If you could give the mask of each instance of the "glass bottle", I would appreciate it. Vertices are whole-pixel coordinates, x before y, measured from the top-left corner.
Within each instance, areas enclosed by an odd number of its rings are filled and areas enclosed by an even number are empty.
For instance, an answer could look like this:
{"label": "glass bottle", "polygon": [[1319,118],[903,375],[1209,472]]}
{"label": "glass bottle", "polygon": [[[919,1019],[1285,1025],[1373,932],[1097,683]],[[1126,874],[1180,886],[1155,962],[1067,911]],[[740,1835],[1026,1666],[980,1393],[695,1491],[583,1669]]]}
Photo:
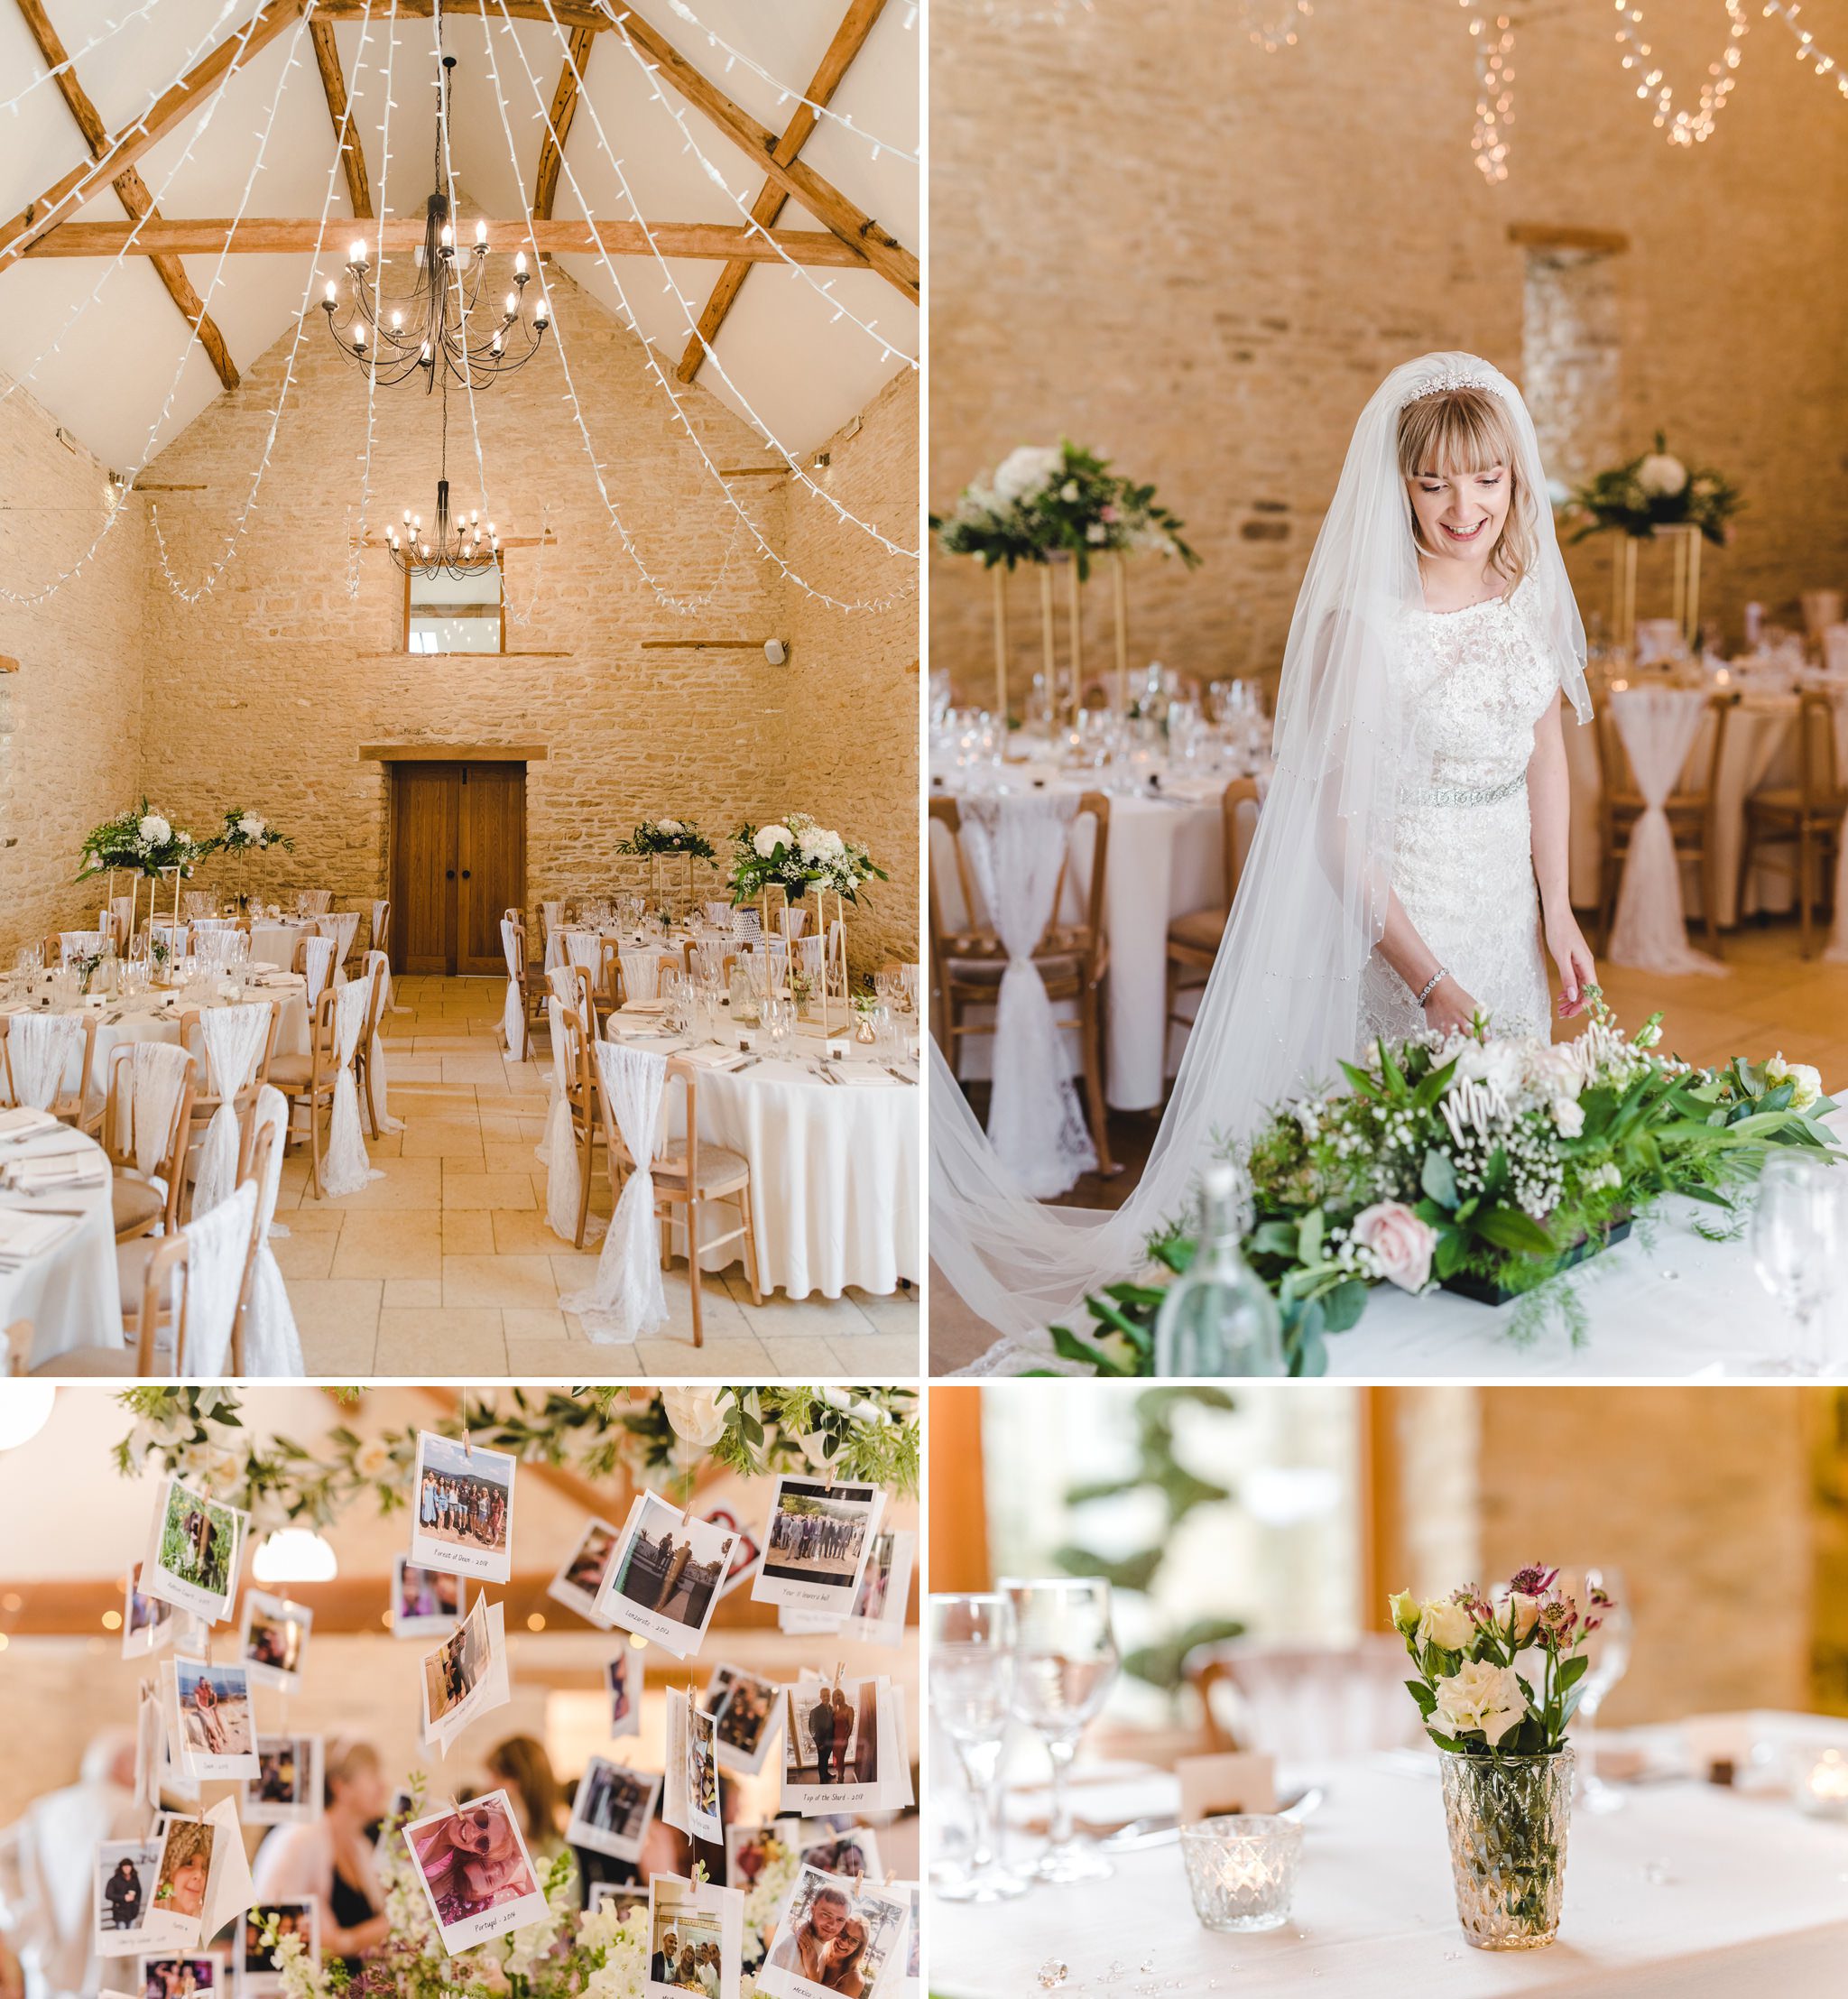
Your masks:
{"label": "glass bottle", "polygon": [[1237,1172],[1230,1164],[1211,1165],[1202,1176],[1199,1244],[1190,1268],[1170,1286],[1159,1310],[1155,1326],[1155,1374],[1165,1378],[1282,1375],[1287,1372],[1281,1343],[1281,1315],[1274,1297],[1245,1262],[1242,1253],[1243,1207]]}

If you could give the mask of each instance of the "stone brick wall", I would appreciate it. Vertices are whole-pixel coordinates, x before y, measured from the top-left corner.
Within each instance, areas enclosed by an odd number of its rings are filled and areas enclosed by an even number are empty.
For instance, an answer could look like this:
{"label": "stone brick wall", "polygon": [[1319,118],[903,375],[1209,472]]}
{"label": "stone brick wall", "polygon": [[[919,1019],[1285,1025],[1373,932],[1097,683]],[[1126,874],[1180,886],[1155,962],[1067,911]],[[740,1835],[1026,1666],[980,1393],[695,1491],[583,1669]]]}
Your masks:
{"label": "stone brick wall", "polygon": [[[0,657],[17,662],[17,671],[0,670],[0,963],[10,964],[16,946],[92,920],[101,897],[74,883],[80,839],[93,826],[134,801],[138,776],[143,693],[140,647],[145,542],[139,504],[132,502],[75,578],[41,606],[0,605]],[[52,419],[20,387],[0,401],[0,582],[21,595],[37,592],[73,564],[108,522],[115,501],[107,470],[79,445],[60,440]]]}
{"label": "stone brick wall", "polygon": [[[182,490],[134,500],[157,518],[171,573],[192,600],[169,591],[151,533],[144,589],[129,562],[113,653],[125,685],[146,692],[143,740],[77,819],[87,826],[138,782],[182,825],[214,827],[233,804],[263,812],[297,841],[257,867],[264,892],[326,885],[346,907],[386,893],[390,773],[357,754],[362,744],[544,745],[550,754],[527,770],[527,904],[614,885],[614,844],[640,819],[670,813],[697,821],[721,848],[738,822],[790,796],[784,670],[747,651],[643,650],[644,641],[790,636],[788,594],[688,447],[635,340],[560,271],[550,279],[571,369],[605,482],[643,563],[691,613],[661,606],[608,523],[551,351],[475,400],[487,477],[485,510],[507,538],[508,655],[408,656],[402,650],[402,578],[377,547],[357,556],[358,595],[348,595],[366,437],[366,378],[331,350],[316,316],[292,361],[295,382],[255,504],[230,561],[218,567],[260,462],[277,392],[292,360],[286,335],[162,452],[145,478]],[[808,732],[829,767],[851,737],[867,791],[838,786],[816,809],[866,832],[897,875],[890,912],[916,911],[915,848],[898,853],[884,819],[886,782],[916,748],[915,681],[903,706],[827,702]],[[406,506],[431,517],[439,461],[439,404],[409,385],[376,394],[368,527],[374,536]],[[781,481],[748,478],[735,488],[773,546],[803,532],[805,556],[836,596],[863,595],[832,573],[836,547],[791,526]],[[774,462],[760,438],[698,387],[688,410],[715,463],[727,469]],[[457,507],[483,506],[467,399],[451,395],[448,468]],[[881,478],[916,483],[916,420],[881,422]],[[817,610],[803,625],[798,663],[852,648],[855,620]],[[76,700],[62,723],[85,761],[93,760],[97,703]],[[49,607],[52,630],[106,625],[67,597]],[[67,869],[77,841],[61,824],[45,846]]]}
{"label": "stone brick wall", "polygon": [[[826,577],[830,593],[849,601],[892,602],[882,610],[844,615],[784,586],[792,662],[781,714],[787,802],[864,843],[892,879],[873,884],[865,904],[848,925],[850,965],[856,975],[891,958],[919,957],[919,810],[918,806],[919,602],[916,569],[841,521],[792,481],[785,481],[786,541],[792,567],[810,581]],[[864,412],[822,446],[829,464],[815,476],[844,506],[907,549],[918,545],[918,376],[909,369],[894,379]]]}
{"label": "stone brick wall", "polygon": [[[1144,561],[1132,574],[1132,653],[1203,676],[1276,671],[1295,594],[1359,408],[1391,365],[1430,347],[1473,347],[1520,379],[1528,252],[1508,239],[1510,224],[1624,232],[1630,247],[1606,264],[1622,339],[1620,449],[1640,451],[1660,424],[1680,452],[1735,475],[1751,503],[1732,549],[1707,551],[1705,599],[1735,634],[1746,598],[1791,606],[1800,588],[1848,582],[1848,474],[1835,419],[1848,396],[1848,352],[1841,339],[1848,129],[1834,90],[1797,65],[1784,28],[1752,14],[1738,85],[1706,144],[1671,152],[1636,97],[1596,7],[1552,8],[1518,33],[1509,180],[1490,189],[1471,163],[1474,68],[1461,10],[1420,0],[1320,0],[1296,48],[1264,56],[1216,0],[1068,10],[1062,26],[947,0],[932,14],[931,503],[938,507],[1017,443],[1073,435],[1159,485],[1206,560],[1198,573]],[[979,695],[992,684],[988,581],[972,565],[934,560],[931,654]],[[1723,50],[1726,21],[1706,0],[1656,0],[1647,25],[1658,56],[1686,93]],[[1021,701],[1039,643],[1035,591],[1015,582],[1014,701]],[[1610,606],[1610,550],[1598,540],[1570,558],[1586,614]],[[1104,659],[1110,641],[1108,588],[1091,589],[1086,659]]]}

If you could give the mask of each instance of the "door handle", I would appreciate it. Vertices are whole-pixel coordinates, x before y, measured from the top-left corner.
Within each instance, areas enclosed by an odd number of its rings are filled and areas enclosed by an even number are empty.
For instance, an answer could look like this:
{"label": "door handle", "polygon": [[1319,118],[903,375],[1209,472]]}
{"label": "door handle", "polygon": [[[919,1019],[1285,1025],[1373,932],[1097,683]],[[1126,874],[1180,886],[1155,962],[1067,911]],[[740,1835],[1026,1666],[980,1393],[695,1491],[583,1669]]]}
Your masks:
{"label": "door handle", "polygon": [[470,871],[465,868],[462,872],[462,878],[467,880],[471,878]]}
{"label": "door handle", "polygon": [[452,868],[447,870],[447,875],[446,878],[453,881],[456,877],[456,870]]}

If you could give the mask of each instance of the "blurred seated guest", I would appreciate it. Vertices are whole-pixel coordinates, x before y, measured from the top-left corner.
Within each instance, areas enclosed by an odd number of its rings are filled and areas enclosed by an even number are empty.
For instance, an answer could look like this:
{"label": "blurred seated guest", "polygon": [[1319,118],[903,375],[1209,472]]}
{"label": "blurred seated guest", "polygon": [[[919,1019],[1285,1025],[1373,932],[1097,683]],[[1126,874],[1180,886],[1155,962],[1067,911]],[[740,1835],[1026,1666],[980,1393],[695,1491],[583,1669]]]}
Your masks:
{"label": "blurred seated guest", "polygon": [[320,1946],[325,1956],[342,1957],[356,1976],[363,1957],[383,1942],[389,1929],[369,1831],[389,1809],[391,1797],[378,1753],[370,1744],[335,1737],[328,1742],[324,1775],[324,1810],[314,1823],[285,1827],[272,1834],[258,1850],[253,1871],[258,1901],[312,1899],[319,1905]]}
{"label": "blurred seated guest", "polygon": [[507,1789],[531,1855],[542,1875],[547,1864],[567,1848],[562,1831],[565,1795],[543,1744],[530,1735],[521,1735],[501,1740],[487,1754],[486,1768],[496,1787]]}
{"label": "blurred seated guest", "polygon": [[5,1936],[0,1934],[0,1999],[23,1999],[25,1987],[23,1968],[17,1956],[9,1946]]}
{"label": "blurred seated guest", "polygon": [[54,1999],[97,1991],[102,1980],[93,1948],[95,1848],[102,1841],[137,1837],[143,1817],[135,1800],[135,1737],[133,1730],[114,1727],[93,1737],[84,1755],[78,1783],[40,1796],[0,1838],[19,1888],[9,1914],[5,1964],[0,1967],[0,1999],[22,1991],[27,1999]]}

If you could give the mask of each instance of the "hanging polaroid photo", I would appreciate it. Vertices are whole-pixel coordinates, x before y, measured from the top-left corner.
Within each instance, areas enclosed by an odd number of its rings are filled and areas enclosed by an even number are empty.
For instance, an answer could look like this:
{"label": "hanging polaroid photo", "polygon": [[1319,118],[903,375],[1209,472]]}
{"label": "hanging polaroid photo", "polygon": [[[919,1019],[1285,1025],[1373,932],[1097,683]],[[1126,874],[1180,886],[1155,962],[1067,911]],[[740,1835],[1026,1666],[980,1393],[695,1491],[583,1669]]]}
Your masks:
{"label": "hanging polaroid photo", "polygon": [[620,1530],[599,1518],[587,1522],[577,1546],[548,1587],[547,1594],[554,1600],[601,1628],[609,1629],[609,1623],[596,1606],[603,1582],[622,1536]]}
{"label": "hanging polaroid photo", "polygon": [[319,1735],[257,1735],[257,1776],[245,1786],[240,1816],[246,1825],[312,1824],[322,1810],[323,1743]]}
{"label": "hanging polaroid photo", "polygon": [[914,1532],[887,1530],[874,1537],[851,1613],[841,1626],[843,1636],[887,1648],[899,1648],[904,1641],[906,1614],[918,1537]]}
{"label": "hanging polaroid photo", "polygon": [[629,1883],[596,1882],[590,1884],[589,1912],[596,1913],[606,1908],[613,1910],[619,1920],[625,1921],[639,1911],[645,1921],[649,1898],[648,1888]]}
{"label": "hanging polaroid photo", "polygon": [[171,1686],[182,1770],[196,1779],[247,1781],[258,1775],[254,1726],[246,1668],[241,1664],[211,1664],[203,1660],[178,1657],[162,1665],[163,1689]]}
{"label": "hanging polaroid photo", "polygon": [[868,1485],[830,1484],[783,1476],[776,1479],[763,1565],[752,1587],[752,1599],[841,1616],[850,1614],[885,1499],[883,1488]]}
{"label": "hanging polaroid photo", "polygon": [[919,1884],[892,1884],[901,1889],[909,1885],[909,1915],[902,1966],[900,1999],[922,1999],[921,1948],[921,1890]]}
{"label": "hanging polaroid photo", "polygon": [[878,1882],[883,1879],[876,1836],[872,1828],[834,1820],[805,1820],[799,1822],[795,1837],[795,1854],[800,1863],[825,1872]]}
{"label": "hanging polaroid photo", "polygon": [[413,1485],[414,1527],[409,1554],[419,1564],[504,1585],[510,1577],[514,1475],[517,1461],[513,1456],[428,1432],[420,1432]]}
{"label": "hanging polaroid photo", "polygon": [[735,1533],[687,1515],[652,1494],[645,1494],[633,1505],[617,1551],[607,1571],[597,1604],[598,1612],[611,1624],[647,1638],[682,1659],[698,1652],[705,1636],[735,1542]]}
{"label": "hanging polaroid photo", "polygon": [[138,1956],[145,1948],[144,1920],[152,1906],[160,1859],[160,1843],[156,1840],[106,1841],[97,1846],[95,1871],[95,1930],[93,1943],[97,1955],[106,1957]]}
{"label": "hanging polaroid photo", "polygon": [[446,1952],[462,1954],[494,1937],[545,1919],[549,1908],[505,1790],[497,1790],[464,1805],[431,1814],[403,1828],[415,1872],[422,1883]]}
{"label": "hanging polaroid photo", "polygon": [[180,1768],[177,1714],[172,1712],[176,1698],[162,1677],[143,1683],[137,1741],[137,1791],[142,1800],[157,1812],[166,1803],[197,1807],[200,1795],[198,1779]]}
{"label": "hanging polaroid photo", "polygon": [[591,1757],[575,1792],[567,1837],[568,1843],[627,1863],[638,1862],[649,1826],[655,1815],[662,1783],[660,1773],[633,1771],[599,1757]]}
{"label": "hanging polaroid photo", "polygon": [[605,1663],[605,1684],[609,1701],[609,1733],[612,1740],[624,1735],[639,1733],[642,1698],[644,1680],[644,1650],[627,1643]]}
{"label": "hanging polaroid photo", "polygon": [[145,1942],[160,1950],[188,1950],[199,1940],[217,1831],[213,1820],[169,1816],[162,1831],[152,1905],[143,1920]]}
{"label": "hanging polaroid photo", "polygon": [[160,1597],[143,1594],[139,1587],[142,1566],[139,1561],[131,1568],[125,1583],[123,1624],[122,1657],[128,1658],[147,1655],[172,1643],[177,1621],[174,1605]]}
{"label": "hanging polaroid photo", "polygon": [[511,1691],[505,1655],[503,1605],[488,1603],[478,1594],[460,1626],[422,1660],[423,1741],[437,1744],[444,1751],[474,1718],[510,1701]]}
{"label": "hanging polaroid photo", "polygon": [[789,1819],[761,1825],[727,1824],[725,1829],[725,1884],[748,1892],[755,1886],[765,1869],[795,1854],[799,1820]]}
{"label": "hanging polaroid photo", "polygon": [[[309,1897],[260,1902],[245,1911],[234,1931],[238,1940],[236,1976],[240,1999],[266,1999],[283,1991],[281,1946],[289,1937],[300,1937],[307,1961],[319,1967],[320,1957],[318,1902]],[[273,1920],[275,1932],[274,1942],[267,1945],[263,1939]]]}
{"label": "hanging polaroid photo", "polygon": [[740,1515],[730,1507],[720,1505],[709,1509],[701,1516],[707,1522],[737,1537],[726,1574],[719,1590],[721,1599],[753,1578],[761,1567],[763,1557],[762,1545],[746,1528]]}
{"label": "hanging polaroid photo", "polygon": [[901,1957],[910,1917],[909,1898],[869,1883],[804,1865],[799,1871],[775,1918],[773,1947],[756,1975],[756,1990],[775,1999],[825,1999],[842,1991],[875,1994],[893,1958]]}
{"label": "hanging polaroid photo", "polygon": [[883,1678],[846,1679],[826,1682],[807,1676],[786,1691],[781,1801],[784,1808],[808,1814],[865,1810],[898,1802],[891,1787],[898,1782],[892,1767],[898,1752],[893,1732],[895,1697],[891,1681]]}
{"label": "hanging polaroid photo", "polygon": [[291,1691],[299,1689],[313,1616],[312,1609],[263,1591],[246,1589],[243,1602],[239,1652],[254,1683]]}
{"label": "hanging polaroid photo", "polygon": [[713,1717],[692,1701],[684,1690],[670,1688],[666,1693],[665,1773],[661,1815],[663,1821],[694,1838],[723,1845],[723,1825],[719,1800],[716,1729]]}
{"label": "hanging polaroid photo", "polygon": [[226,1617],[236,1588],[247,1514],[222,1504],[175,1476],[163,1481],[150,1532],[149,1545],[141,1568],[140,1589],[214,1624]]}
{"label": "hanging polaroid photo", "polygon": [[813,1612],[783,1604],[777,1608],[778,1629],[787,1636],[840,1636],[848,1620],[845,1615]]}
{"label": "hanging polaroid photo", "polygon": [[735,1890],[657,1874],[650,1886],[647,1999],[682,1999],[688,1994],[704,1995],[704,1999],[736,1999],[741,1988],[744,1917],[744,1896]]}
{"label": "hanging polaroid photo", "polygon": [[394,1558],[391,1627],[394,1637],[441,1636],[453,1630],[461,1619],[462,1578],[448,1571],[421,1567],[402,1554]]}
{"label": "hanging polaroid photo", "polygon": [[704,1705],[713,1716],[716,1726],[718,1760],[723,1769],[753,1776],[762,1770],[781,1713],[781,1689],[777,1684],[725,1664],[716,1667],[705,1690]]}
{"label": "hanging polaroid photo", "polygon": [[139,1999],[229,1999],[230,1985],[227,1951],[221,1949],[171,1955],[143,1957],[138,1967]]}

